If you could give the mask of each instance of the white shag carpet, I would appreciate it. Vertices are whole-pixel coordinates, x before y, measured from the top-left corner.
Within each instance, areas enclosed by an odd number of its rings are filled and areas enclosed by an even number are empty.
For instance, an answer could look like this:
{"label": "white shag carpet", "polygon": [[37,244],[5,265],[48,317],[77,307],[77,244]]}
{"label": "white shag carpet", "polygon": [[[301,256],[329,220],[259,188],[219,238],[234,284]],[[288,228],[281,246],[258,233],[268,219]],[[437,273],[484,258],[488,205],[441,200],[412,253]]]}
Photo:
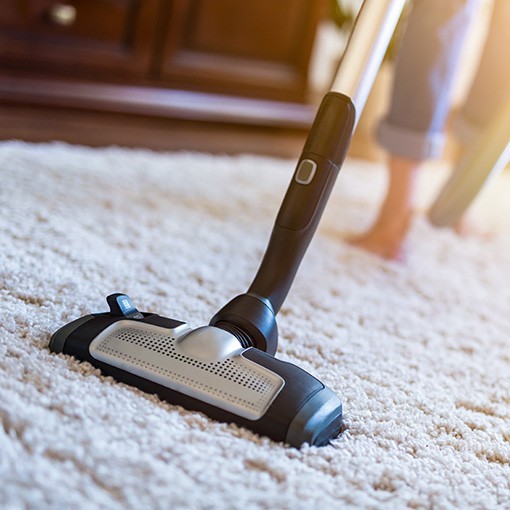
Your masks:
{"label": "white shag carpet", "polygon": [[[279,317],[280,337],[279,356],[310,371],[344,398],[346,431],[329,447],[293,449],[232,425],[213,422],[204,415],[169,405],[136,389],[103,377],[92,366],[48,351],[49,336],[62,325],[89,312],[106,310],[105,295],[118,291],[129,293],[140,309],[202,325],[233,296],[245,291],[256,271],[280,203],[294,169],[294,161],[245,156],[233,157],[185,153],[168,154],[116,148],[92,149],[56,143],[38,145],[10,142],[0,144],[0,303],[0,507],[5,509],[44,508],[173,509],[510,508],[510,177],[504,174],[491,184],[475,207],[475,215],[494,235],[490,238],[459,238],[449,231],[433,229],[419,213],[410,236],[408,257],[404,263],[387,262],[353,248],[341,238],[370,224],[385,184],[382,166],[351,160],[344,165],[320,227]],[[429,202],[445,173],[441,168],[422,172],[420,205]]]}

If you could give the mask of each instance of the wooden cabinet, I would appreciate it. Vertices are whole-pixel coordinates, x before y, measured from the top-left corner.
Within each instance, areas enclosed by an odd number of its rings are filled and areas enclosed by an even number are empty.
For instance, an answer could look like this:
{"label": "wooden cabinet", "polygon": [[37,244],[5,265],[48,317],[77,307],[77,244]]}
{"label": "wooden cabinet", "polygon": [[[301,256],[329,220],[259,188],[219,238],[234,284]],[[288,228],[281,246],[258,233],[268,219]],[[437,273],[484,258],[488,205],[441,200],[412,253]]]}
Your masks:
{"label": "wooden cabinet", "polygon": [[[241,99],[274,101],[297,105],[306,103],[309,62],[317,26],[323,11],[322,0],[13,0],[3,0],[0,12],[0,101],[16,101],[108,110],[157,115],[178,116],[187,109],[185,104],[193,105],[194,115],[200,119],[200,105],[208,101],[204,94],[221,95],[222,100],[243,109]],[[282,107],[282,119],[290,109]],[[203,107],[203,117],[207,120],[207,108]]]}
{"label": "wooden cabinet", "polygon": [[3,0],[0,12],[0,55],[2,68],[23,72],[29,71],[41,73],[48,76],[63,76],[71,78],[110,79],[146,77],[150,71],[157,28],[158,0],[74,0],[67,2],[58,2],[51,0]]}

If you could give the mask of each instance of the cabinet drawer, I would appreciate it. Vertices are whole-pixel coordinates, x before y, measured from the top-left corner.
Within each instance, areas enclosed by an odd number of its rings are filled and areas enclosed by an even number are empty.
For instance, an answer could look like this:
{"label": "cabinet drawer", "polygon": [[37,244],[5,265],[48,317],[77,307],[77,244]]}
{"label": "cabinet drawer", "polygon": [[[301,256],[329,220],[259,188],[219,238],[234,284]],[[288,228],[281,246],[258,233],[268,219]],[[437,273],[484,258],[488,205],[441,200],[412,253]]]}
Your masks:
{"label": "cabinet drawer", "polygon": [[136,75],[146,73],[150,65],[153,39],[155,31],[157,0],[3,0],[0,12],[0,56],[4,65],[39,71],[81,75],[100,71],[114,68],[122,74]]}

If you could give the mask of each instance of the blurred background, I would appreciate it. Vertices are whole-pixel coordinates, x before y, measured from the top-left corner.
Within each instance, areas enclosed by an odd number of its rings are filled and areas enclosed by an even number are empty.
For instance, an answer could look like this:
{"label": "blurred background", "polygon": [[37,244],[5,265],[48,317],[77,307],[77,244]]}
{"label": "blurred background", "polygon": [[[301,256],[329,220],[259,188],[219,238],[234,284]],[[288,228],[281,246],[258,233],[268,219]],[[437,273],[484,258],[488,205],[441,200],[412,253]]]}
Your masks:
{"label": "blurred background", "polygon": [[[319,101],[328,89],[361,2],[356,0],[259,0],[252,2],[226,0],[3,0],[0,12],[0,138],[36,141],[58,140],[94,146],[115,144],[167,150],[194,150],[232,153],[247,152],[293,157],[299,153]],[[373,127],[386,108],[395,52],[390,48],[368,103],[351,148],[351,155],[376,160],[384,157],[372,138]],[[486,0],[479,20],[473,28],[456,89],[456,101],[460,103],[476,66],[478,50],[484,37],[491,0]]]}

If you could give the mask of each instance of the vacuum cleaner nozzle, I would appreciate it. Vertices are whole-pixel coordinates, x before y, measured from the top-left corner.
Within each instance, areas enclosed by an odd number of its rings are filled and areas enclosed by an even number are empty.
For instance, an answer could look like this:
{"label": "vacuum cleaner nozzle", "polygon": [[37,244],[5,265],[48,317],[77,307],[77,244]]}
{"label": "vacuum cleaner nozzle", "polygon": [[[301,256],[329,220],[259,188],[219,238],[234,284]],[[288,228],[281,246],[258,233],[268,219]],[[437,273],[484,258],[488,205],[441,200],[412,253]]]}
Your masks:
{"label": "vacuum cleaner nozzle", "polygon": [[305,252],[313,236],[347,151],[354,126],[355,110],[350,98],[339,93],[329,92],[322,102],[275,222],[266,252],[254,280],[246,293],[236,297],[215,314],[209,326],[192,331],[185,323],[138,311],[128,296],[119,293],[107,296],[110,312],[86,316],[63,327],[53,335],[49,348],[90,362],[118,380],[158,395],[169,402],[204,412],[214,419],[237,423],[269,437],[298,447],[303,444],[324,445],[341,431],[342,405],[338,397],[315,378],[295,365],[278,360],[272,356],[277,350],[278,333],[275,316],[283,303]]}
{"label": "vacuum cleaner nozzle", "polygon": [[[305,443],[312,445],[323,445],[340,432],[342,417],[342,404],[338,397],[315,378],[295,365],[281,361],[254,347],[244,348],[237,338],[229,332],[211,325],[192,330],[186,323],[152,314],[138,312],[126,295],[116,294],[108,297],[111,312],[84,316],[59,329],[51,338],[50,347],[52,351],[71,355],[95,365],[105,374],[150,393],[154,393],[164,400],[190,409],[204,412],[216,420],[233,422],[276,440],[298,447]],[[123,312],[114,305],[120,301],[127,307]]]}

